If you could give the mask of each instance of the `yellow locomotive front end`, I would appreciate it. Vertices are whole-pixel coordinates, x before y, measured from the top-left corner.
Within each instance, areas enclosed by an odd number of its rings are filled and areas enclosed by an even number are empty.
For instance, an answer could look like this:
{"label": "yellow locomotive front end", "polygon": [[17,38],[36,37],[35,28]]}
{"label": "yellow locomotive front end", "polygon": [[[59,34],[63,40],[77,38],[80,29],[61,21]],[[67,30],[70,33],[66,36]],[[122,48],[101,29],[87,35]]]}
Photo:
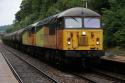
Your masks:
{"label": "yellow locomotive front end", "polygon": [[63,43],[64,41],[63,46],[63,50],[103,50],[103,30],[99,29],[96,30],[92,29],[86,30],[88,29],[78,30],[76,29],[72,31],[73,30],[67,29],[69,30],[64,30],[64,38]]}
{"label": "yellow locomotive front end", "polygon": [[[74,51],[74,55],[75,53],[77,57],[78,56],[80,55],[80,56],[84,54],[85,56],[89,56],[87,55],[89,54],[93,56],[103,56],[103,54],[101,55],[99,54],[103,53],[103,29],[101,27],[101,21],[100,17],[65,17],[64,20],[65,29],[63,31],[63,50],[67,51],[67,53],[70,52],[70,53]],[[71,53],[70,55],[72,55]]]}

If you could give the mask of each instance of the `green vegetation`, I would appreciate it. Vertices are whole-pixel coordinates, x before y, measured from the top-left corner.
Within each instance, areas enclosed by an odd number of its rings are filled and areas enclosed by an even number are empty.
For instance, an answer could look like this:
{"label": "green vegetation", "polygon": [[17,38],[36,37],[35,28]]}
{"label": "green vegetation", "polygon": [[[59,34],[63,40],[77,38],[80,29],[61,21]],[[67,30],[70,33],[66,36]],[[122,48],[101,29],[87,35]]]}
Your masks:
{"label": "green vegetation", "polygon": [[[10,27],[11,29],[12,25],[6,25],[4,26],[0,26],[0,34],[2,34],[6,32],[8,30],[9,30]],[[8,32],[9,32],[10,31],[8,31]]]}
{"label": "green vegetation", "polygon": [[[118,46],[114,48],[111,48],[107,50],[106,51],[111,53],[110,57],[112,57],[113,55],[114,58],[114,55],[123,56],[125,56],[125,50],[124,52],[125,49]],[[112,56],[111,56],[111,55],[112,55]]]}
{"label": "green vegetation", "polygon": [[[120,46],[124,47],[125,45],[125,27],[124,29],[125,23],[125,5],[124,0],[90,0],[86,0],[88,3],[88,8],[92,9],[92,10],[96,11],[102,15],[104,26],[103,26],[105,34],[105,46],[108,47]],[[21,6],[20,5],[21,10],[16,13],[16,20],[15,20],[13,25],[11,27],[13,28],[9,28],[8,32],[12,32],[19,29],[23,28],[39,20],[41,20],[47,17],[55,14],[72,7],[79,7],[77,6],[85,7],[85,1],[81,0],[23,0]]]}
{"label": "green vegetation", "polygon": [[5,26],[0,26],[0,40],[1,38],[2,37],[5,32],[6,34],[7,29],[8,31],[11,26],[12,25],[10,25],[3,25]]}
{"label": "green vegetation", "polygon": [[104,9],[103,12],[103,22],[106,24],[104,28],[105,30],[105,45],[109,47],[119,46],[124,47],[125,47],[125,21],[124,23],[125,19],[125,14],[124,16],[125,12],[125,1],[123,0],[110,0],[110,2],[109,2],[111,7],[109,8],[111,9]]}

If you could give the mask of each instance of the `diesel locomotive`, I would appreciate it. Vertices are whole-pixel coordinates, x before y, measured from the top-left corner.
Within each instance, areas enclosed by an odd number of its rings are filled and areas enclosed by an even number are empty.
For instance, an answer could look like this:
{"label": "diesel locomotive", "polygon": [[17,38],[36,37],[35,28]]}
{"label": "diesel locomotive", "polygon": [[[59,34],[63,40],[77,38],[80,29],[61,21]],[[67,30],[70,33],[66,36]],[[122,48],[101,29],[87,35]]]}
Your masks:
{"label": "diesel locomotive", "polygon": [[20,50],[24,51],[31,54],[32,55],[37,56],[43,59],[53,63],[64,64],[76,64],[83,63],[85,58],[100,57],[104,55],[103,46],[103,30],[101,26],[101,15],[96,12],[86,8],[79,7],[75,7],[64,11],[57,14],[44,19],[28,26],[27,27],[9,34],[5,34],[3,38],[3,42],[8,45]]}

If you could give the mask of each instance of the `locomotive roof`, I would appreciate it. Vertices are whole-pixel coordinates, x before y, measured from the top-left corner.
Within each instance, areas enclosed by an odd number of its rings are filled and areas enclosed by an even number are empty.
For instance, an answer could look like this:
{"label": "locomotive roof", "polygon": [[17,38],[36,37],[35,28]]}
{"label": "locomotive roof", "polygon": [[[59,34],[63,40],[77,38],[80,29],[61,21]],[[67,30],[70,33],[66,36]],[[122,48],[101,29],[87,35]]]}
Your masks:
{"label": "locomotive roof", "polygon": [[92,10],[91,10],[87,8],[80,7],[76,7],[74,8],[68,9],[62,12],[55,15],[49,17],[38,22],[37,25],[37,26],[46,24],[53,21],[55,19],[57,19],[61,17],[70,16],[86,16],[84,17],[88,16],[95,17],[100,17],[101,15]]}
{"label": "locomotive roof", "polygon": [[65,11],[58,14],[58,17],[69,16],[97,16],[97,17],[101,15],[97,13],[96,12],[87,8],[80,7],[76,7],[74,8],[73,8],[66,10]]}
{"label": "locomotive roof", "polygon": [[21,28],[23,29],[17,30],[17,31],[5,34],[5,36],[8,36],[18,34],[22,33],[25,29],[26,28]]}
{"label": "locomotive roof", "polygon": [[42,20],[37,23],[37,26],[46,24],[54,19],[56,19],[58,14],[51,16]]}

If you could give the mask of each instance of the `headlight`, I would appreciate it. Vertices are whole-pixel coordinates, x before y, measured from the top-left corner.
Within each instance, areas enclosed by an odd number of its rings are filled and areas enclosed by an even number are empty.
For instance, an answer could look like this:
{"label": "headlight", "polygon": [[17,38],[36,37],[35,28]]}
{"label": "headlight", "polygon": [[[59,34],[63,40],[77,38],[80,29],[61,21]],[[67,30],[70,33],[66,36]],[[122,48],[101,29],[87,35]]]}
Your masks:
{"label": "headlight", "polygon": [[68,45],[72,44],[70,43],[72,42],[68,41]]}
{"label": "headlight", "polygon": [[99,45],[100,44],[97,40],[96,44]]}
{"label": "headlight", "polygon": [[86,35],[86,32],[82,32],[82,35]]}

